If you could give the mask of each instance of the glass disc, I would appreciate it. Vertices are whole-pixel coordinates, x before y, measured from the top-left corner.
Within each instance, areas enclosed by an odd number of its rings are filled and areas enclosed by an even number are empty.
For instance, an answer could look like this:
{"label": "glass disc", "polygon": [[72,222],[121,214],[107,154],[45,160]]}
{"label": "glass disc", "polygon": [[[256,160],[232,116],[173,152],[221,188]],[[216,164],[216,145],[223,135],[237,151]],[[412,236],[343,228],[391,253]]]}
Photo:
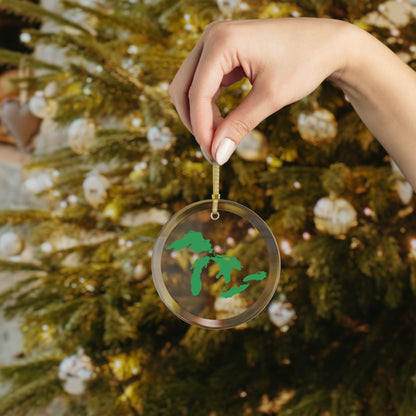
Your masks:
{"label": "glass disc", "polygon": [[261,312],[273,296],[277,286],[280,274],[280,253],[275,239],[270,229],[258,215],[248,208],[233,201],[219,200],[218,219],[211,219],[212,199],[191,204],[178,212],[164,225],[155,243],[152,258],[152,272],[155,286],[162,300],[171,311],[187,323],[204,328],[223,329],[243,324]]}

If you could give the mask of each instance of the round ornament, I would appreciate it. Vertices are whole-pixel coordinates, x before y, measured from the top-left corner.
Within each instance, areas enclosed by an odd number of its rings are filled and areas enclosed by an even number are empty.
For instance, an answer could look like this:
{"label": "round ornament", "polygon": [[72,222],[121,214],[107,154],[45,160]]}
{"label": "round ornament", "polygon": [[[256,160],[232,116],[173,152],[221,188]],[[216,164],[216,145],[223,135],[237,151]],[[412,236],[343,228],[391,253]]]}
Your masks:
{"label": "round ornament", "polygon": [[236,150],[237,153],[243,160],[257,162],[265,161],[268,155],[268,145],[267,140],[264,134],[258,130],[253,130],[245,136],[238,146]]}
{"label": "round ornament", "polygon": [[349,229],[357,225],[357,213],[353,206],[346,200],[342,198],[323,197],[317,201],[313,211],[315,216],[314,221],[317,229],[335,236],[344,236],[349,230]]}
{"label": "round ornament", "polygon": [[237,9],[240,4],[240,0],[217,0],[217,5],[220,10],[225,17],[230,19],[232,15]]}
{"label": "round ornament", "polygon": [[172,143],[173,139],[172,133],[168,127],[161,125],[153,126],[148,130],[147,135],[147,139],[151,147],[156,150],[165,150],[169,149]]}
{"label": "round ornament", "polygon": [[245,323],[263,310],[273,296],[279,279],[280,271],[280,254],[275,238],[266,223],[255,213],[246,207],[235,202],[226,200],[217,200],[217,212],[213,216],[213,201],[206,200],[191,204],[175,214],[163,227],[155,243],[152,258],[152,273],[156,288],[165,305],[175,314],[187,323],[204,328],[221,329],[237,326]]}
{"label": "round ornament", "polygon": [[296,313],[291,303],[289,303],[284,295],[281,295],[279,299],[270,303],[268,310],[269,317],[273,324],[278,327],[281,328],[285,327],[293,323],[296,318]]}
{"label": "round ornament", "polygon": [[30,110],[32,114],[41,119],[53,117],[55,115],[57,108],[57,102],[51,99],[47,99],[42,91],[38,91],[29,101],[28,105]]}
{"label": "round ornament", "polygon": [[64,383],[63,387],[66,392],[73,395],[80,395],[85,393],[88,381],[92,380],[95,374],[92,363],[90,358],[80,350],[78,353],[68,357],[60,362],[58,376]]}
{"label": "round ornament", "polygon": [[102,175],[101,175],[96,172],[91,172],[84,181],[83,184],[84,195],[86,200],[92,207],[97,208],[106,201],[107,197],[107,190],[110,186],[110,183],[108,179]]}
{"label": "round ornament", "polygon": [[68,131],[68,141],[71,148],[74,152],[81,155],[84,154],[88,154],[94,145],[95,141],[96,127],[94,120],[86,118],[81,118],[73,121],[70,125]]}
{"label": "round ornament", "polygon": [[330,142],[337,136],[337,122],[334,115],[329,110],[322,108],[318,108],[310,113],[302,113],[298,116],[297,125],[300,136],[307,142],[316,145],[322,145]]}
{"label": "round ornament", "polygon": [[410,203],[413,197],[414,192],[413,188],[411,184],[405,180],[398,180],[396,183],[398,196],[403,204],[406,205]]}
{"label": "round ornament", "polygon": [[0,256],[5,257],[11,257],[19,254],[23,251],[24,247],[24,241],[23,237],[19,234],[13,231],[8,231],[0,235]]}
{"label": "round ornament", "polygon": [[414,191],[410,183],[406,179],[399,167],[393,159],[390,159],[390,162],[394,177],[396,178],[396,187],[398,195],[402,203],[405,205],[409,204],[412,200]]}

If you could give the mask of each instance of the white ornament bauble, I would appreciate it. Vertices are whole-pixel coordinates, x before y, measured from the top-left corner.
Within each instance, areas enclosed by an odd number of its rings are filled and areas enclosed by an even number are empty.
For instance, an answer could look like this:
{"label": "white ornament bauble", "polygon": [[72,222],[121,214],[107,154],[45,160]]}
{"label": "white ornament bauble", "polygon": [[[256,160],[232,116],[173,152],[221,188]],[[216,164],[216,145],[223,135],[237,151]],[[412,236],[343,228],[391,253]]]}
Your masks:
{"label": "white ornament bauble", "polygon": [[331,142],[337,136],[337,122],[334,115],[326,109],[322,108],[319,108],[310,113],[302,113],[298,116],[297,125],[300,136],[307,142],[315,145],[319,145]]}
{"label": "white ornament bauble", "polygon": [[92,207],[97,208],[106,201],[107,197],[107,191],[110,186],[110,183],[108,179],[102,175],[101,175],[96,172],[91,172],[84,181],[83,184],[84,195],[87,201]]}
{"label": "white ornament bauble", "polygon": [[240,0],[217,0],[217,5],[221,12],[227,17],[231,16],[237,9],[240,4]]}
{"label": "white ornament bauble", "polygon": [[73,121],[70,125],[68,131],[68,141],[71,148],[75,153],[80,154],[88,154],[94,145],[95,141],[96,129],[96,125],[93,119],[86,118],[81,118]]}
{"label": "white ornament bauble", "polygon": [[55,100],[46,98],[43,92],[38,91],[33,97],[31,97],[28,103],[29,108],[32,114],[41,119],[54,117],[57,109],[57,104]]}
{"label": "white ornament bauble", "polygon": [[357,225],[357,213],[353,206],[346,200],[342,198],[323,197],[317,201],[313,211],[315,216],[314,221],[317,229],[335,236],[341,236],[346,234],[349,230],[351,228]]}
{"label": "white ornament bauble", "polygon": [[0,257],[11,257],[19,254],[23,251],[24,247],[24,240],[22,236],[17,233],[13,231],[8,231],[0,235]]}
{"label": "white ornament bauble", "polygon": [[60,363],[59,368],[58,376],[64,383],[63,387],[66,392],[73,395],[79,395],[85,393],[87,382],[93,379],[95,375],[91,359],[80,350],[77,354],[67,357]]}
{"label": "white ornament bauble", "polygon": [[410,203],[412,199],[414,193],[412,185],[408,182],[404,180],[398,180],[396,184],[397,188],[397,192],[400,199],[403,204],[406,205]]}
{"label": "white ornament bauble", "polygon": [[403,204],[408,205],[412,199],[414,191],[411,185],[407,180],[394,160],[390,159],[390,163],[393,171],[396,178],[396,182],[397,192],[399,197]]}
{"label": "white ornament bauble", "polygon": [[44,172],[36,175],[25,180],[24,185],[25,189],[30,192],[34,194],[37,194],[53,186],[53,182],[51,177],[49,173]]}
{"label": "white ornament bauble", "polygon": [[148,130],[147,135],[147,139],[150,145],[153,149],[160,150],[167,150],[171,146],[173,139],[172,133],[168,127],[164,126],[153,126]]}
{"label": "white ornament bauble", "polygon": [[236,151],[239,156],[243,159],[247,161],[251,161],[258,162],[265,161],[268,155],[268,143],[266,138],[264,134],[258,130],[253,130],[245,136],[237,147]]}
{"label": "white ornament bauble", "polygon": [[142,264],[140,263],[136,265],[133,271],[133,275],[135,279],[140,280],[141,280],[146,276],[148,271],[146,267]]}
{"label": "white ornament bauble", "polygon": [[291,324],[296,318],[296,313],[293,307],[290,303],[285,300],[285,297],[281,297],[281,299],[277,301],[277,300],[271,302],[268,308],[268,314],[270,319],[274,325],[280,328],[284,327]]}

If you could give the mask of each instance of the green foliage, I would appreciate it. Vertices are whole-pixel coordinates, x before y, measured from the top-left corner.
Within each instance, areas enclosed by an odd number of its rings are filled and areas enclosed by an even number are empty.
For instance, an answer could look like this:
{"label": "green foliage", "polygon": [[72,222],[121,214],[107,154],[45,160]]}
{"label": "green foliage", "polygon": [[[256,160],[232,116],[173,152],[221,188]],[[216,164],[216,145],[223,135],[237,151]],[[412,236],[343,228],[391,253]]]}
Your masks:
{"label": "green foliage", "polygon": [[[64,127],[79,117],[92,117],[97,125],[93,146],[84,154],[77,154],[68,146],[49,153],[34,153],[25,175],[47,172],[53,176],[52,185],[39,193],[46,210],[1,211],[0,224],[30,231],[27,241],[34,255],[30,262],[1,259],[2,270],[23,273],[17,285],[0,295],[0,303],[7,317],[21,318],[25,342],[24,358],[17,365],[0,367],[0,376],[11,383],[10,391],[0,399],[1,415],[28,416],[64,393],[57,374],[59,362],[82,346],[98,371],[83,397],[68,397],[68,415],[225,416],[277,414],[307,416],[413,416],[416,411],[415,307],[416,265],[412,239],[416,235],[414,201],[404,205],[397,194],[396,177],[392,173],[386,154],[333,83],[326,82],[309,96],[269,117],[257,127],[268,137],[268,159],[250,163],[236,154],[221,172],[221,197],[244,203],[264,217],[281,245],[282,269],[276,300],[284,293],[296,312],[296,319],[284,329],[274,325],[265,311],[244,326],[225,331],[210,331],[182,324],[161,302],[151,280],[151,250],[167,212],[173,213],[193,201],[211,198],[211,167],[199,152],[199,148],[177,117],[166,87],[208,23],[222,17],[214,0],[107,1],[91,3],[63,0],[55,12],[25,0],[0,0],[0,7],[29,19],[53,23],[58,30],[30,29],[32,45],[54,46],[65,55],[52,62],[0,49],[0,63],[24,64],[43,71],[27,81],[31,92],[55,85],[51,98],[59,107],[53,119]],[[236,19],[289,17],[296,15],[344,19],[368,29],[396,52],[407,52],[416,41],[414,23],[401,28],[402,38],[393,39],[387,29],[370,28],[363,15],[378,8],[381,0],[324,0],[280,2],[250,0],[232,16]],[[357,212],[358,224],[340,236],[316,231],[314,207],[319,198],[330,195],[347,199]],[[336,115],[339,134],[329,143],[318,145],[303,141],[297,122],[299,114],[321,106]],[[86,175],[95,169],[111,183],[99,207],[90,206],[82,188]],[[262,242],[254,241],[252,246],[236,244],[228,253],[234,257],[251,259],[247,273],[257,272],[267,263]],[[225,90],[217,102],[226,116],[248,92],[246,80]],[[167,127],[173,138],[164,149],[157,149],[146,139],[150,127]],[[232,236],[234,230],[224,227],[222,237]],[[285,239],[291,250],[282,250]]]}

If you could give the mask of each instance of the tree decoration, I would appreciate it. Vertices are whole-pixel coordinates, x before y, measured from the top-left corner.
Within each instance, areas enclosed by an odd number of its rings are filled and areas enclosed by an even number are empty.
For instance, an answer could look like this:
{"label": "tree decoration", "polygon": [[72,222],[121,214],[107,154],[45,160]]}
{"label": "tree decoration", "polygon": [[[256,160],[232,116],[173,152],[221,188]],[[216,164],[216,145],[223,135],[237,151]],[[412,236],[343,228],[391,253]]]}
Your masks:
{"label": "tree decoration", "polygon": [[221,12],[224,16],[225,18],[230,19],[233,13],[236,11],[240,4],[240,0],[217,0],[217,5]]}
{"label": "tree decoration", "polygon": [[149,271],[142,263],[140,263],[136,265],[133,270],[133,276],[136,280],[140,281],[145,277],[148,275]]}
{"label": "tree decoration", "polygon": [[24,185],[25,189],[30,192],[34,194],[37,194],[46,190],[53,186],[53,181],[50,174],[47,172],[41,172],[25,180]]}
{"label": "tree decoration", "polygon": [[74,152],[81,155],[88,154],[94,145],[95,141],[96,129],[96,125],[93,119],[85,118],[81,118],[73,121],[70,125],[68,131],[68,141],[71,148]]}
{"label": "tree decoration", "polygon": [[357,225],[357,213],[353,206],[346,200],[342,198],[328,197],[324,197],[318,200],[313,210],[314,214],[314,221],[317,229],[319,230],[335,236],[344,236],[349,230],[349,229]]}
{"label": "tree decoration", "polygon": [[268,145],[266,136],[258,130],[253,130],[246,135],[237,147],[236,151],[239,156],[246,161],[259,162],[265,161],[268,155]]}
{"label": "tree decoration", "polygon": [[15,141],[20,150],[26,151],[31,143],[32,140],[39,130],[41,120],[31,112],[27,103],[22,104],[19,100],[13,99],[2,101],[1,108],[1,122],[10,135]]}
{"label": "tree decoration", "polygon": [[46,97],[43,91],[37,91],[33,97],[29,100],[28,105],[31,112],[37,117],[42,119],[46,118],[50,118],[54,116],[56,112],[57,108],[57,102],[54,100]]}
{"label": "tree decoration", "polygon": [[398,166],[393,159],[390,159],[390,163],[392,168],[393,174],[396,179],[396,187],[398,195],[402,203],[406,205],[410,203],[413,197],[414,191],[410,183],[406,179]]}
{"label": "tree decoration", "polygon": [[95,171],[91,171],[87,176],[83,183],[84,196],[87,201],[92,207],[97,208],[107,200],[107,191],[110,186],[109,180],[104,176]]}
{"label": "tree decoration", "polygon": [[63,387],[66,392],[73,395],[80,395],[85,393],[87,384],[89,381],[93,379],[95,375],[91,359],[80,349],[77,353],[66,358],[60,363],[58,377],[64,382]]}
{"label": "tree decoration", "polygon": [[13,231],[8,231],[0,234],[0,256],[5,258],[14,256],[20,254],[23,250],[25,245],[23,237],[19,234]]}
{"label": "tree decoration", "polygon": [[316,108],[313,112],[309,113],[302,112],[298,117],[297,121],[297,125],[300,136],[307,142],[316,145],[322,145],[330,142],[337,136],[337,122],[334,115],[329,110],[322,108]]}
{"label": "tree decoration", "polygon": [[147,139],[151,147],[156,150],[165,150],[169,149],[173,141],[173,136],[169,128],[165,126],[160,122],[157,126],[153,126],[148,130],[147,135]]}
{"label": "tree decoration", "polygon": [[288,302],[285,295],[281,294],[279,297],[279,299],[271,302],[268,308],[268,313],[269,317],[273,324],[285,332],[289,329],[289,325],[293,324],[293,323],[296,318],[296,312],[290,302]]}

